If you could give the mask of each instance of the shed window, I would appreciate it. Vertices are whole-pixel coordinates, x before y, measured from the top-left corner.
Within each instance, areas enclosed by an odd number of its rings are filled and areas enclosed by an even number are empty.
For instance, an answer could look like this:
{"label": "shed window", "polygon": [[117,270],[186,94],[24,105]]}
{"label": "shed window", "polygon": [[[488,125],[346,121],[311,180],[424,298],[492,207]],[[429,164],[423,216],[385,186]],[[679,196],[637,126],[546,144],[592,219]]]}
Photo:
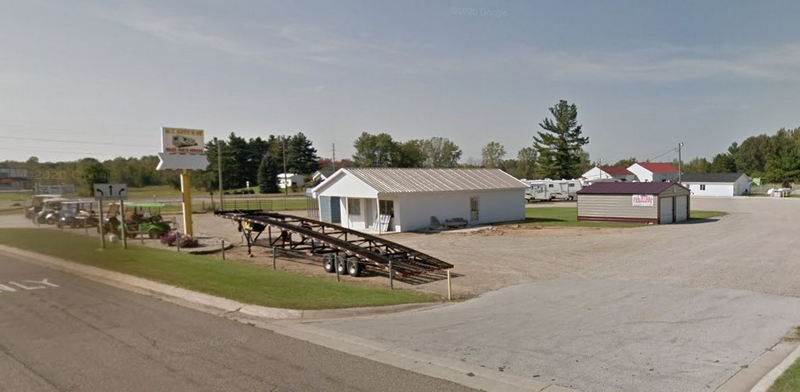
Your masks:
{"label": "shed window", "polygon": [[361,205],[361,200],[357,198],[348,198],[348,214],[351,215],[361,215],[360,209]]}
{"label": "shed window", "polygon": [[700,184],[700,190],[704,190],[702,191],[706,190],[706,185],[704,184]]}

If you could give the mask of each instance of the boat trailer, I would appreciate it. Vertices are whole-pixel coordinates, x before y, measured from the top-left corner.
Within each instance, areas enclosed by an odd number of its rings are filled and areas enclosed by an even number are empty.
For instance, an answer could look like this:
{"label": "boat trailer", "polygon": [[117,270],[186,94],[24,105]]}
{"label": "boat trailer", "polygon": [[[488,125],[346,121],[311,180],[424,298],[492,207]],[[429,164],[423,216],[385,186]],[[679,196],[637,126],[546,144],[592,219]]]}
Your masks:
{"label": "boat trailer", "polygon": [[414,276],[453,268],[453,265],[431,256],[383,238],[329,223],[303,217],[258,210],[260,211],[218,211],[215,215],[238,222],[238,231],[242,232],[248,248],[248,253],[252,255],[251,249],[265,232],[269,248],[305,253],[312,256],[321,256],[323,266],[326,271],[359,276],[367,266],[386,271],[391,279],[395,274],[400,277]]}

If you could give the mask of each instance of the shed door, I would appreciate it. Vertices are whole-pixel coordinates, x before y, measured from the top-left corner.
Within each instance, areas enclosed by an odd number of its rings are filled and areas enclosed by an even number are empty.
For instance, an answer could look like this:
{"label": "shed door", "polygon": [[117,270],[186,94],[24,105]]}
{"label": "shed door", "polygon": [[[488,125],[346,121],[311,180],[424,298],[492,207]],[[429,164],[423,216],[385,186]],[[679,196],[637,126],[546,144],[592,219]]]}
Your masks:
{"label": "shed door", "polygon": [[470,198],[470,220],[471,222],[475,222],[479,221],[479,198],[476,196]]}
{"label": "shed door", "polygon": [[330,196],[320,196],[319,198],[320,220],[326,222],[331,222],[331,211]]}
{"label": "shed door", "polygon": [[659,216],[660,218],[659,223],[663,224],[673,223],[674,197],[659,197],[660,205],[660,211]]}
{"label": "shed door", "polygon": [[330,197],[330,211],[331,215],[330,222],[332,223],[341,224],[341,210],[340,197]]}
{"label": "shed door", "polygon": [[676,209],[675,214],[676,218],[676,222],[682,222],[688,220],[688,196],[678,196],[675,198],[676,202]]}

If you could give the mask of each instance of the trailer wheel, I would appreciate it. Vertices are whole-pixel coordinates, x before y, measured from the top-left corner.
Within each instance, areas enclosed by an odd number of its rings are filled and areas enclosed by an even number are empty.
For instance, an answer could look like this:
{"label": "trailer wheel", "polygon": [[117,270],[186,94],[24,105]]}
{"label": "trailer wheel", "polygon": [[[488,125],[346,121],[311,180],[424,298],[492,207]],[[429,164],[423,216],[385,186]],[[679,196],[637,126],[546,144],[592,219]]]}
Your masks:
{"label": "trailer wheel", "polygon": [[338,257],[337,260],[336,266],[337,270],[340,275],[346,275],[348,272],[347,263],[348,265],[347,258],[348,257]]}
{"label": "trailer wheel", "polygon": [[360,275],[362,268],[361,263],[356,259],[352,259],[354,260],[349,260],[347,263],[347,271],[349,275],[356,277]]}
{"label": "trailer wheel", "polygon": [[323,267],[326,272],[331,273],[335,272],[335,264],[336,256],[332,254],[328,254],[323,257],[323,262],[322,260]]}

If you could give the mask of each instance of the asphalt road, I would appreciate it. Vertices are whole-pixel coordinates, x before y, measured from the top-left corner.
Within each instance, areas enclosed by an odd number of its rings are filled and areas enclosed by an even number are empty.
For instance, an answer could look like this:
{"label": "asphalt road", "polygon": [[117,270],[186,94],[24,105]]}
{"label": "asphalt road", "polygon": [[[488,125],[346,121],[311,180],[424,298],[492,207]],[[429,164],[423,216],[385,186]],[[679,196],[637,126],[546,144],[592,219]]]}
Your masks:
{"label": "asphalt road", "polygon": [[0,254],[0,391],[234,391],[238,390],[259,391],[277,390],[284,391],[461,391],[469,389],[449,382],[398,369],[256,328],[147,297],[109,287],[77,277],[34,265]]}

